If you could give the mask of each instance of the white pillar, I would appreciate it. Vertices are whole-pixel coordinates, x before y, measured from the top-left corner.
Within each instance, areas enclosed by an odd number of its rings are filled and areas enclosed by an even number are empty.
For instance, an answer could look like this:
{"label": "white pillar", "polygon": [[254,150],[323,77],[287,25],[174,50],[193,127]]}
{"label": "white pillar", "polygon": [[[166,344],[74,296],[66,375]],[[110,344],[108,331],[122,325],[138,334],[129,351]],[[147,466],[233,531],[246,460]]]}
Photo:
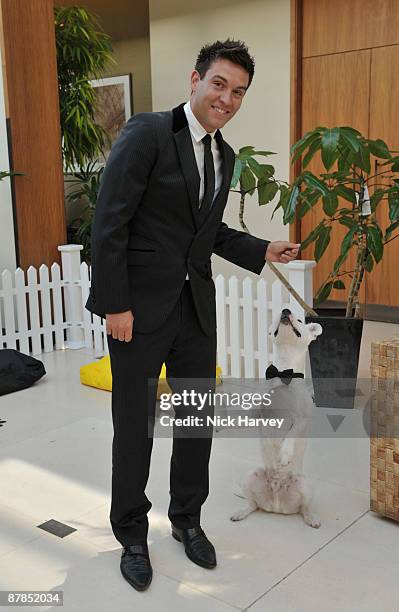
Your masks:
{"label": "white pillar", "polygon": [[[288,281],[307,304],[311,307],[313,307],[313,268],[316,266],[316,262],[312,260],[295,260],[283,266],[288,270]],[[290,308],[295,316],[305,322],[305,311],[295,299],[290,295]]]}
{"label": "white pillar", "polygon": [[80,268],[81,261],[80,252],[84,247],[81,245],[70,244],[72,245],[61,245],[57,247],[61,254],[62,278],[65,284],[64,291],[65,318],[68,325],[66,335],[65,348],[78,349],[85,347],[83,324],[83,307]]}

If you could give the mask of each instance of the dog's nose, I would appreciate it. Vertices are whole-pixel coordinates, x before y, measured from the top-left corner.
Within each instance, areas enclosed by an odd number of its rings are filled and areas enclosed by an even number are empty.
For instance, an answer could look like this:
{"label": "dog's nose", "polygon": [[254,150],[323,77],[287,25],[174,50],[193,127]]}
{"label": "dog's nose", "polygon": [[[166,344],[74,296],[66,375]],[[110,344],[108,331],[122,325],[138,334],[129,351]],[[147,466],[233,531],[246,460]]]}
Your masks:
{"label": "dog's nose", "polygon": [[289,317],[290,314],[291,316],[291,312],[290,310],[285,308],[285,309],[282,310],[282,317]]}

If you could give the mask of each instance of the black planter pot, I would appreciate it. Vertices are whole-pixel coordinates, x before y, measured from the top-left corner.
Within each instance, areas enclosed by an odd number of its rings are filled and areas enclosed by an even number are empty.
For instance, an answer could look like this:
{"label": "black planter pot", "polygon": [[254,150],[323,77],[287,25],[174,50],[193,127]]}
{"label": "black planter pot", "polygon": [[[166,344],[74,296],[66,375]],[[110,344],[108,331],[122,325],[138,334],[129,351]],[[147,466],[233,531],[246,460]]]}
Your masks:
{"label": "black planter pot", "polygon": [[363,324],[363,319],[328,316],[306,316],[306,322],[316,322],[322,326],[323,332],[309,347],[310,359],[316,406],[320,407],[353,409],[356,391],[357,375]]}

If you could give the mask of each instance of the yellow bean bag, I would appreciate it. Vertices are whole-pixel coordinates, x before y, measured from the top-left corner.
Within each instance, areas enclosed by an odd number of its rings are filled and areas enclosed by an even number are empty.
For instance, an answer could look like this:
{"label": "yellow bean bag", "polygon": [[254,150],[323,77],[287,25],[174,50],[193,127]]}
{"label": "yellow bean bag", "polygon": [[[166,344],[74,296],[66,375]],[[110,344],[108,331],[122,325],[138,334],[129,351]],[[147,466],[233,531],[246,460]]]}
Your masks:
{"label": "yellow bean bag", "polygon": [[[110,356],[107,355],[101,359],[81,367],[80,370],[80,381],[82,384],[109,391],[112,391],[112,376],[110,364]],[[166,379],[166,367],[163,363],[159,379],[157,394],[157,399],[159,399],[162,393],[172,393]],[[219,365],[216,369],[216,384],[219,385],[222,381],[222,371]]]}

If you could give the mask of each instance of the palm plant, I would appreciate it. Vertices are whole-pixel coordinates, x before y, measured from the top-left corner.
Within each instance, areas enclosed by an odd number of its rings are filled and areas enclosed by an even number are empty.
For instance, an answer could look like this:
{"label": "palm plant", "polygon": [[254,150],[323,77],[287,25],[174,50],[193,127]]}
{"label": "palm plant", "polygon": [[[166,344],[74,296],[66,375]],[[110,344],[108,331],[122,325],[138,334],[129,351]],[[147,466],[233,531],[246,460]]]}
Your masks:
{"label": "palm plant", "polygon": [[98,170],[98,159],[87,164],[86,168],[78,172],[73,173],[73,177],[66,182],[77,187],[67,195],[67,200],[71,202],[83,201],[84,205],[82,210],[79,215],[68,224],[68,243],[75,243],[83,245],[82,256],[83,260],[90,264],[91,260],[91,229],[99,190],[101,183],[104,166]]}
{"label": "palm plant", "polygon": [[54,7],[56,41],[62,147],[65,171],[72,171],[78,168],[82,169],[89,161],[97,158],[102,151],[105,143],[109,141],[108,135],[103,128],[94,122],[95,99],[91,79],[100,78],[105,66],[109,61],[113,61],[110,37],[103,32],[97,17],[81,7],[74,6],[70,7]]}
{"label": "palm plant", "polygon": [[6,171],[0,171],[0,181],[6,178],[6,177],[17,176],[22,176],[25,174],[23,173],[12,172]]}

